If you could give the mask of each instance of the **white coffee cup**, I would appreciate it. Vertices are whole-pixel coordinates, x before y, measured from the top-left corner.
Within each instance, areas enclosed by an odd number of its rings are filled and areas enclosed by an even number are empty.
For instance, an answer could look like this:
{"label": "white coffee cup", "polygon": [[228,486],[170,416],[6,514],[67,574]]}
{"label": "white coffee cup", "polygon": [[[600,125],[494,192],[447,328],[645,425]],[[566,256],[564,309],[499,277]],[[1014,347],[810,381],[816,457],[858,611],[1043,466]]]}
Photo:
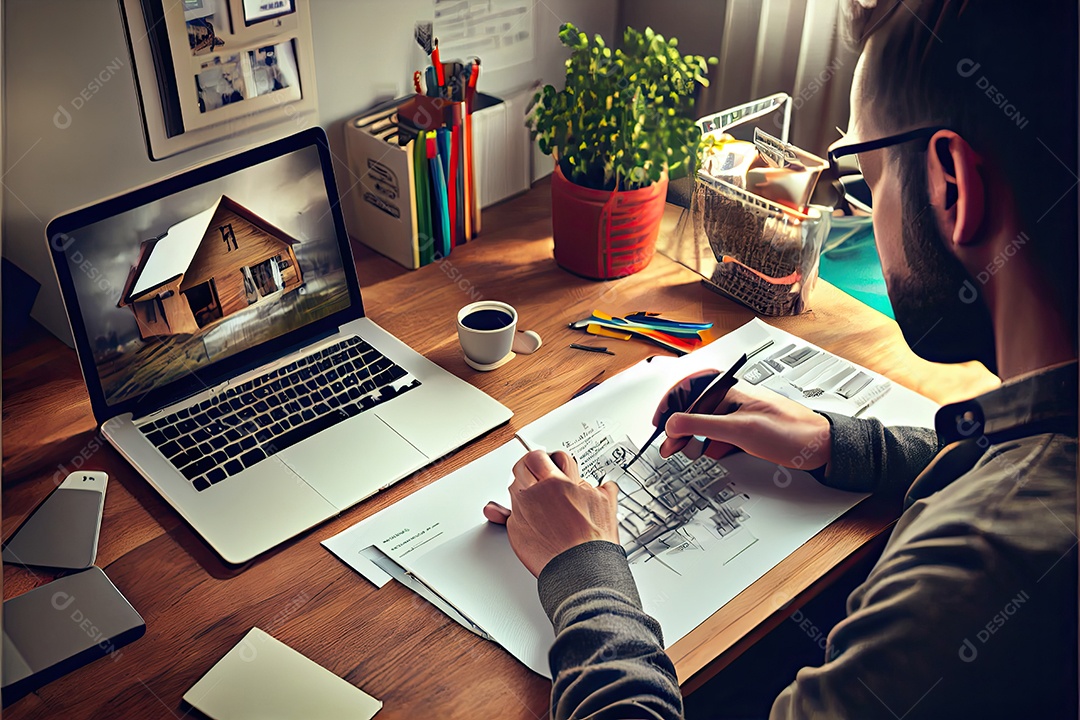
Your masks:
{"label": "white coffee cup", "polygon": [[484,300],[467,305],[459,310],[457,317],[457,326],[459,341],[463,351],[470,364],[483,366],[495,364],[507,357],[511,352],[515,336],[518,317],[517,311],[511,305],[501,302]]}

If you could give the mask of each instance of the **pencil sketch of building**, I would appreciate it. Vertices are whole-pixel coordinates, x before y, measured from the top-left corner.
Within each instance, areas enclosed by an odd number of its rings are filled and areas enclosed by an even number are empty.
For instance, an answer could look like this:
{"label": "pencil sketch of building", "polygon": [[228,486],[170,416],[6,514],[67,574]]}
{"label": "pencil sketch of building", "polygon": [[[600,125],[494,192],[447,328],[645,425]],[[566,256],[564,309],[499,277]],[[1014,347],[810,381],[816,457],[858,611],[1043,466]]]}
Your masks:
{"label": "pencil sketch of building", "polygon": [[210,208],[171,226],[162,235],[142,242],[137,262],[131,269],[117,306],[130,308],[135,316],[141,338],[145,340],[172,335],[191,335],[254,304],[273,299],[304,285],[304,278],[293,248],[299,241],[223,194]]}
{"label": "pencil sketch of building", "polygon": [[733,556],[756,540],[743,525],[748,519],[747,507],[749,496],[737,490],[728,470],[721,463],[706,457],[691,461],[679,453],[663,460],[655,447],[648,448],[642,457],[627,468],[623,467],[637,450],[628,441],[608,446],[612,464],[607,477],[617,480],[620,488],[620,526],[623,546],[631,562],[643,558],[702,549],[707,540],[726,541],[740,534],[738,541],[729,543]]}

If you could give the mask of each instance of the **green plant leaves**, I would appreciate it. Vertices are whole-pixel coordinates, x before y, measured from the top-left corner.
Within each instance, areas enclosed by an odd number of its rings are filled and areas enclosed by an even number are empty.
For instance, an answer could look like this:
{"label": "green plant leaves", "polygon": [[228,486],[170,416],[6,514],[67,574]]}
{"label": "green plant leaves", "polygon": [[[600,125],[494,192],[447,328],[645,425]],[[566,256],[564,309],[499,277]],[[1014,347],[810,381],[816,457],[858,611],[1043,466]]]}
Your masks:
{"label": "green plant leaves", "polygon": [[658,181],[665,168],[673,169],[696,163],[701,134],[694,121],[685,115],[693,106],[693,95],[697,85],[707,86],[707,65],[716,63],[716,59],[678,53],[676,39],[667,40],[647,27],[643,33],[627,27],[621,48],[609,48],[598,34],[591,39],[568,22],[560,28],[559,38],[572,52],[566,64],[565,88],[558,92],[549,84],[536,95],[525,119],[542,152],[554,155],[567,178],[580,185],[600,189],[636,189]]}

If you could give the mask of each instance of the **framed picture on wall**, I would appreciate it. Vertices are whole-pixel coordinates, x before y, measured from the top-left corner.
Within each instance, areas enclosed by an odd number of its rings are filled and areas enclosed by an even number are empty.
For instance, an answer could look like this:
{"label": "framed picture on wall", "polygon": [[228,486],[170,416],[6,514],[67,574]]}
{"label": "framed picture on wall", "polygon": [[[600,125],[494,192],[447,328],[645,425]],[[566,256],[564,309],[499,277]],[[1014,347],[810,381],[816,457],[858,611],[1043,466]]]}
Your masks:
{"label": "framed picture on wall", "polygon": [[242,0],[244,24],[249,26],[295,12],[295,4],[293,0]]}
{"label": "framed picture on wall", "polygon": [[308,5],[302,0],[122,0],[146,130],[149,156],[155,160],[238,134],[278,126],[294,131],[298,118],[314,116],[316,106],[312,43]]}

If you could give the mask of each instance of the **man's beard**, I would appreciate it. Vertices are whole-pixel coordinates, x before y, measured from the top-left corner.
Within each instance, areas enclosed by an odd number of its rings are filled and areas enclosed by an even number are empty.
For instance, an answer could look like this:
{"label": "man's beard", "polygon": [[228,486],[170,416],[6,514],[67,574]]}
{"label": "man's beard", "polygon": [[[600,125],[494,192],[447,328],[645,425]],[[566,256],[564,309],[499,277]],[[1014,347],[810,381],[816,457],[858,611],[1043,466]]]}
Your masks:
{"label": "man's beard", "polygon": [[995,346],[992,319],[981,292],[981,287],[967,272],[958,260],[946,250],[946,240],[937,226],[934,211],[930,206],[926,175],[917,159],[909,157],[902,158],[902,241],[909,272],[906,278],[890,275],[887,285],[896,320],[908,344],[916,354],[930,361],[948,363],[978,360],[993,372],[996,368]]}

